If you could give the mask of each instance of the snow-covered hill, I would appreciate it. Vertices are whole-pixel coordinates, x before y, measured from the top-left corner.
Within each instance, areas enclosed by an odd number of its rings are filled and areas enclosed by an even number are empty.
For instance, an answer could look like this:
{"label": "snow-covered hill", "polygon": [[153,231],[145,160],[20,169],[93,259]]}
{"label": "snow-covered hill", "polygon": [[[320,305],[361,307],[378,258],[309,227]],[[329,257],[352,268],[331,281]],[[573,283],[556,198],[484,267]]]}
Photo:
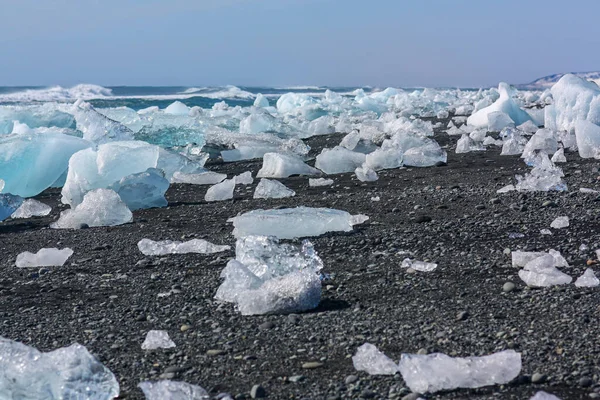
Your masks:
{"label": "snow-covered hill", "polygon": [[[530,89],[544,89],[552,87],[560,78],[567,73],[557,73],[540,78],[533,81],[527,84],[518,85],[519,88]],[[593,72],[570,72],[573,74],[585,79],[593,81],[600,85],[600,71],[595,71]]]}

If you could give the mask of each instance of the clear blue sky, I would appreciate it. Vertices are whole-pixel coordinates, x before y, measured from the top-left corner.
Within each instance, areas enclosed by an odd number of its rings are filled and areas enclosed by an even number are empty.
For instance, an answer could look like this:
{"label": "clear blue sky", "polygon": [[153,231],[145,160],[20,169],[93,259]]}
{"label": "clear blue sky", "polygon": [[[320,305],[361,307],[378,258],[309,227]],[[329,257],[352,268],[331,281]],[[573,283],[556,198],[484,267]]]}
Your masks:
{"label": "clear blue sky", "polygon": [[296,0],[0,0],[0,85],[71,85],[79,83],[94,83],[102,85],[278,85],[477,86],[494,85],[501,81],[520,83],[555,72],[600,70],[600,1],[592,0]]}

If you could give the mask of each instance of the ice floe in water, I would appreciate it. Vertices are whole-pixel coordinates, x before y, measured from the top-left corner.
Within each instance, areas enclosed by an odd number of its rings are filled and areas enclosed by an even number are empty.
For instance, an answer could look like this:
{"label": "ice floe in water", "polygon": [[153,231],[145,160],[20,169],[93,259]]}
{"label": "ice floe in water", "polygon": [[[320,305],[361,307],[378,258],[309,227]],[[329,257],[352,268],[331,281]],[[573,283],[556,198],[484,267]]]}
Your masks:
{"label": "ice floe in water", "polygon": [[365,343],[357,349],[356,353],[352,358],[354,368],[359,371],[364,371],[371,375],[393,375],[399,371],[399,366],[382,352],[377,349],[377,347],[369,343]]}
{"label": "ice floe in water", "polygon": [[7,218],[11,216],[23,204],[24,200],[21,196],[13,195],[8,193],[6,194],[0,194],[0,222]]}
{"label": "ice floe in water", "polygon": [[426,262],[415,260],[410,260],[409,258],[405,258],[402,263],[401,266],[403,268],[411,268],[414,270],[424,272],[429,272],[433,271],[439,266],[435,263]]}
{"label": "ice floe in water", "polygon": [[51,213],[51,207],[45,204],[34,199],[26,199],[21,205],[11,216],[11,218],[30,218],[36,216],[45,216]]}
{"label": "ice floe in water", "polygon": [[492,385],[508,383],[518,376],[521,370],[521,354],[512,350],[508,350],[481,357],[453,358],[441,353],[436,353],[427,355],[407,354],[402,354],[399,366],[403,378],[409,388],[414,392],[423,393],[460,388],[475,388]]}
{"label": "ice floe in water", "polygon": [[165,240],[163,241],[154,241],[146,238],[138,241],[138,249],[145,255],[154,256],[158,255],[175,254],[197,253],[204,254],[209,254],[226,251],[230,249],[230,246],[226,245],[216,245],[203,239],[193,239],[185,242]]}
{"label": "ice floe in water", "polygon": [[53,229],[79,229],[83,227],[115,226],[127,223],[132,221],[133,215],[127,206],[121,199],[117,193],[109,189],[96,189],[86,193],[81,203],[75,207],[71,209],[63,211],[57,221],[50,225]]}
{"label": "ice floe in water", "polygon": [[176,347],[176,345],[170,338],[167,331],[159,330],[152,330],[147,333],[145,340],[140,347],[144,350],[152,350],[156,349],[163,348],[163,349]]}
{"label": "ice floe in water", "polygon": [[560,229],[565,228],[569,226],[569,218],[565,216],[555,218],[550,225],[550,227],[556,229]]}
{"label": "ice floe in water", "polygon": [[248,236],[238,239],[236,246],[236,259],[229,262],[220,275],[224,279],[215,296],[216,300],[234,303],[242,315],[268,314],[273,313],[277,314],[304,311],[317,307],[321,298],[321,280],[319,272],[323,265],[310,242],[305,240],[300,248],[290,244],[280,244],[275,237]]}
{"label": "ice floe in water", "polygon": [[70,258],[73,253],[73,250],[69,248],[65,248],[61,250],[54,248],[42,248],[37,253],[25,252],[18,254],[16,261],[16,266],[20,268],[55,266],[62,266]]}
{"label": "ice floe in water", "polygon": [[283,239],[318,236],[328,232],[347,232],[352,231],[354,225],[361,224],[370,218],[364,215],[357,215],[353,216],[347,212],[339,210],[323,208],[297,207],[296,208],[261,210],[250,211],[229,220],[234,226],[233,234],[236,238],[253,235],[264,236],[273,236]]}
{"label": "ice floe in water", "polygon": [[254,193],[253,198],[257,199],[260,198],[264,199],[271,198],[282,198],[295,196],[296,192],[288,188],[280,182],[275,180],[265,179],[261,179],[256,188]]}
{"label": "ice floe in water", "polygon": [[587,268],[582,276],[578,277],[576,281],[575,282],[575,286],[580,287],[595,287],[600,285],[600,281],[596,276],[594,272],[591,268]]}
{"label": "ice floe in water", "polygon": [[235,187],[235,179],[229,179],[214,185],[210,187],[207,191],[205,195],[205,201],[209,202],[222,201],[232,199]]}
{"label": "ice floe in water", "polygon": [[76,344],[45,353],[21,343],[0,337],[0,393],[0,398],[5,399],[35,400],[44,399],[69,399],[109,400],[119,396],[119,385],[113,373],[92,356],[84,346]]}
{"label": "ice floe in water", "polygon": [[257,172],[257,177],[266,178],[285,178],[294,175],[319,176],[321,175],[321,171],[306,164],[298,157],[290,155],[275,153],[265,153],[263,159],[263,163],[262,168]]}
{"label": "ice floe in water", "polygon": [[208,392],[200,386],[188,384],[189,383],[167,380],[161,380],[156,382],[146,381],[142,382],[138,386],[144,393],[146,400],[206,400],[210,399]]}

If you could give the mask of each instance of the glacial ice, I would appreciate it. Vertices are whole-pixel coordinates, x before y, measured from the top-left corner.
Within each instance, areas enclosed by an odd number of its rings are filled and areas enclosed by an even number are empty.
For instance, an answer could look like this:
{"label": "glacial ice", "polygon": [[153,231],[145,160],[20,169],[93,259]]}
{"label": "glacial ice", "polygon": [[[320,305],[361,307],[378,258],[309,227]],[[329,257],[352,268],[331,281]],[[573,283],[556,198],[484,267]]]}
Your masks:
{"label": "glacial ice", "polygon": [[1,194],[0,192],[0,222],[7,218],[11,216],[23,204],[24,200],[22,197],[10,194],[11,193]]}
{"label": "glacial ice", "polygon": [[189,383],[166,380],[161,380],[156,382],[146,381],[142,382],[137,386],[143,391],[146,400],[206,400],[210,399],[208,392],[200,386],[188,384]]}
{"label": "glacial ice", "polygon": [[511,253],[512,263],[512,267],[523,267],[529,262],[539,257],[546,255],[548,253],[542,252],[532,252],[512,251]]}
{"label": "glacial ice", "polygon": [[282,198],[295,196],[296,192],[288,188],[285,185],[278,181],[262,178],[256,187],[253,198],[257,199],[262,198],[262,199],[275,198]]}
{"label": "glacial ice", "polygon": [[401,266],[403,268],[411,268],[414,270],[424,272],[429,272],[433,271],[437,268],[437,264],[435,263],[426,262],[414,260],[410,260],[409,258],[405,258],[402,263]]}
{"label": "glacial ice", "polygon": [[571,74],[565,74],[551,89],[552,96],[554,101],[553,105],[546,107],[546,127],[559,131],[567,131],[571,132],[575,129],[578,121],[586,121],[591,124],[600,125],[600,88],[594,84]]}
{"label": "glacial ice", "polygon": [[571,283],[572,279],[569,275],[563,273],[555,267],[555,259],[551,254],[547,254],[534,259],[528,262],[523,269],[518,272],[519,277],[529,286],[541,287],[545,287],[557,285],[567,284]]}
{"label": "glacial ice", "polygon": [[82,202],[73,208],[61,212],[60,218],[49,227],[56,229],[79,229],[83,226],[93,227],[104,226],[115,226],[131,222],[133,217],[131,212],[115,191],[108,189],[96,189],[86,193]]}
{"label": "glacial ice", "polygon": [[576,281],[575,282],[575,286],[578,287],[596,287],[600,285],[600,281],[596,276],[594,272],[591,268],[587,268],[582,276],[578,277]]}
{"label": "glacial ice", "polygon": [[185,242],[168,240],[160,241],[155,241],[145,238],[138,242],[138,248],[144,255],[151,256],[171,254],[183,254],[192,253],[209,254],[226,251],[230,249],[230,246],[226,245],[216,245],[203,239],[193,239]]}
{"label": "glacial ice", "polygon": [[309,178],[309,187],[313,187],[328,186],[332,185],[335,182],[331,179],[321,178]]}
{"label": "glacial ice", "polygon": [[567,160],[564,154],[564,148],[559,148],[553,155],[550,160],[554,163],[562,163],[567,162]]}
{"label": "glacial ice", "polygon": [[402,354],[399,366],[403,379],[411,391],[421,393],[432,393],[442,390],[449,390],[457,388],[475,388],[492,385],[508,383],[518,376],[521,370],[521,355],[513,350],[507,350],[481,357],[453,358],[441,353],[436,353],[427,355],[407,354]]}
{"label": "glacial ice", "polygon": [[256,97],[253,105],[256,107],[261,107],[265,108],[270,106],[268,99],[262,94],[260,92]]}
{"label": "glacial ice", "polygon": [[316,158],[315,167],[328,174],[336,174],[349,172],[353,172],[357,168],[362,166],[366,159],[366,155],[364,154],[352,151],[340,146],[337,146],[332,149],[323,149],[321,153]]}
{"label": "glacial ice", "polygon": [[554,154],[558,149],[558,143],[553,131],[546,129],[539,129],[530,139],[525,146],[521,158],[525,159],[526,163],[531,165],[537,153],[542,152],[546,154]]}
{"label": "glacial ice", "polygon": [[54,248],[42,248],[37,253],[25,252],[18,254],[16,260],[16,266],[19,268],[29,268],[55,266],[62,266],[70,258],[73,253],[73,250],[69,248],[65,248],[61,250]]}
{"label": "glacial ice", "polygon": [[212,171],[207,171],[200,173],[192,174],[188,174],[179,172],[175,172],[172,179],[172,183],[182,183],[200,185],[213,185],[221,182],[228,177],[226,174],[217,173]]}
{"label": "glacial ice", "polygon": [[574,127],[578,151],[581,158],[593,158],[600,159],[600,126],[594,124],[588,121],[582,120],[574,122]]}
{"label": "glacial ice", "polygon": [[538,131],[539,128],[533,121],[529,120],[521,124],[516,127],[521,131],[532,134]]}
{"label": "glacial ice", "polygon": [[545,153],[541,152],[536,155],[534,161],[533,160],[534,167],[529,173],[524,176],[518,175],[515,176],[517,183],[514,187],[516,191],[563,191],[567,190],[566,184],[561,180],[564,175],[562,169],[554,165]]}
{"label": "glacial ice", "polygon": [[168,205],[165,194],[169,187],[169,181],[164,177],[164,173],[160,170],[154,168],[150,168],[144,172],[129,175],[110,185],[108,188],[114,190],[131,211],[141,209],[163,207]]}
{"label": "glacial ice", "polygon": [[503,129],[510,126],[514,127],[514,122],[509,115],[504,112],[500,111],[491,112],[487,115],[488,119],[488,124],[487,129],[491,132],[499,132]]}
{"label": "glacial ice", "polygon": [[355,174],[358,180],[359,180],[363,182],[368,182],[377,181],[379,177],[377,173],[372,169],[369,168],[369,167],[363,166],[355,169]]}
{"label": "glacial ice", "polygon": [[176,101],[171,104],[165,108],[164,112],[167,114],[176,115],[183,115],[187,116],[190,112],[190,108],[181,102],[180,101]]}
{"label": "glacial ice", "polygon": [[560,398],[554,395],[548,393],[544,391],[537,391],[534,396],[529,399],[530,400],[561,400]]}
{"label": "glacial ice", "polygon": [[275,153],[265,153],[263,159],[263,163],[262,168],[257,172],[257,177],[262,178],[286,178],[293,175],[320,176],[322,172],[317,169],[309,166],[303,162],[300,158],[290,155]]}
{"label": "glacial ice", "polygon": [[169,336],[167,331],[161,330],[150,330],[147,334],[144,341],[140,347],[144,350],[153,350],[162,348],[163,349],[176,347],[175,343],[171,340]]}
{"label": "glacial ice", "polygon": [[75,137],[59,133],[31,134],[0,136],[0,176],[5,182],[4,193],[9,193],[26,197],[31,197],[37,195],[57,181],[68,168],[70,157],[79,151],[91,146],[91,142]]}
{"label": "glacial ice", "polygon": [[36,349],[14,341],[0,337],[0,393],[0,398],[7,399],[33,400],[46,399],[70,399],[109,400],[119,396],[119,384],[112,372],[91,355],[83,345],[75,344],[45,353],[40,352]]}
{"label": "glacial ice", "polygon": [[391,147],[386,149],[380,148],[366,155],[365,163],[363,165],[363,170],[365,167],[376,171],[387,169],[392,169],[401,167],[403,162],[403,153],[401,149]]}
{"label": "glacial ice", "polygon": [[403,162],[405,166],[420,167],[428,167],[433,166],[439,163],[447,163],[447,153],[441,148],[437,142],[432,141],[425,145],[411,148],[405,151],[403,158]]}
{"label": "glacial ice", "polygon": [[108,118],[97,111],[88,103],[80,100],[75,103],[72,107],[74,116],[77,124],[77,129],[83,133],[83,139],[98,144],[114,141],[128,141],[134,139],[134,132],[122,124]]}
{"label": "glacial ice", "polygon": [[235,176],[234,178],[236,186],[237,185],[249,185],[253,183],[254,181],[251,171],[247,171],[243,173]]}
{"label": "glacial ice", "polygon": [[503,82],[499,84],[498,91],[500,96],[493,104],[474,113],[467,118],[467,125],[484,128],[487,128],[489,123],[489,115],[494,112],[502,112],[508,115],[515,125],[521,125],[532,118],[525,111],[520,108],[513,98],[516,93],[516,91],[506,83]]}
{"label": "glacial ice", "polygon": [[393,375],[399,372],[399,366],[382,352],[377,349],[377,347],[369,343],[365,343],[358,348],[355,355],[352,358],[354,368],[359,371],[364,371],[371,375]]}
{"label": "glacial ice", "polygon": [[569,218],[565,216],[561,216],[554,219],[550,225],[551,228],[558,229],[564,228],[569,226]]}
{"label": "glacial ice", "polygon": [[235,179],[229,179],[209,187],[205,195],[205,201],[210,202],[218,201],[222,201],[232,199],[235,187]]}
{"label": "glacial ice", "polygon": [[281,239],[289,239],[303,237],[319,236],[325,233],[338,231],[347,232],[352,231],[354,225],[361,224],[370,218],[364,215],[351,215],[347,212],[333,209],[323,208],[297,207],[296,208],[261,210],[254,210],[230,219],[234,226],[233,235],[238,238],[252,235],[263,236],[274,236]]}
{"label": "glacial ice", "polygon": [[290,244],[279,244],[277,239],[272,237],[260,237],[250,236],[238,239],[236,246],[236,259],[229,262],[220,275],[224,279],[215,296],[216,300],[234,303],[242,315],[277,314],[305,311],[317,307],[321,297],[321,281],[319,272],[322,267],[322,261],[315,252],[311,243],[305,239],[300,249]]}
{"label": "glacial ice", "polygon": [[14,213],[12,213],[11,217],[16,219],[21,218],[30,218],[36,216],[44,216],[48,215],[51,211],[51,207],[45,204],[34,199],[28,199],[24,201]]}

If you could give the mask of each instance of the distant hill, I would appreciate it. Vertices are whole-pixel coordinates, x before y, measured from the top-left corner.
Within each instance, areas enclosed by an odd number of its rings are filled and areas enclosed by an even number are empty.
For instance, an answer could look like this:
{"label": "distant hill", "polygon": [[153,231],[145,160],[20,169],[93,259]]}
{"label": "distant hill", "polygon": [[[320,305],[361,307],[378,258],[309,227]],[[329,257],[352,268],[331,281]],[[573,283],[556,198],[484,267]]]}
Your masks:
{"label": "distant hill", "polygon": [[[527,84],[515,85],[519,88],[526,89],[536,89],[541,90],[546,89],[551,87],[563,76],[568,73],[559,73],[557,74],[549,75],[535,80]],[[575,75],[588,80],[594,81],[600,85],[600,71],[596,71],[592,72],[571,72],[571,74]]]}

